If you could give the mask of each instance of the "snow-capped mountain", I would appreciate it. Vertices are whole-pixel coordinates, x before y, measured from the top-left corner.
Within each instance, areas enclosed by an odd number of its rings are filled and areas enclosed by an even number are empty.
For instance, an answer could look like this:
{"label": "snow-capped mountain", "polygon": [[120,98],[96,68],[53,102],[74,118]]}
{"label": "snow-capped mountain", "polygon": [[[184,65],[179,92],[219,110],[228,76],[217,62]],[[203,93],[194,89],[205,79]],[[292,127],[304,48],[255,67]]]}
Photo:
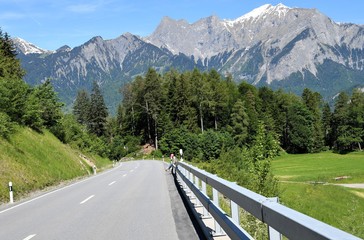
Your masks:
{"label": "snow-capped mountain", "polygon": [[282,88],[300,95],[304,88],[308,87],[321,93],[327,101],[341,91],[349,90],[355,87],[364,87],[364,26],[353,24],[338,24],[315,9],[292,8],[279,4],[275,6],[266,4],[233,20],[221,19],[215,15],[190,23],[184,20],[175,20],[165,16],[159,25],[151,35],[143,38],[127,33],[115,39],[105,40],[100,37],[95,37],[79,47],[71,48],[65,46],[51,53],[21,41],[15,41],[20,52],[19,57],[27,73],[25,78],[28,83],[35,84],[48,77],[52,78],[56,89],[64,101],[71,103],[78,89],[90,87],[93,80],[97,80],[110,96],[106,100],[109,105],[116,105],[115,100],[120,99],[119,88],[124,82],[131,81],[136,75],[145,73],[150,66],[162,72],[174,68],[182,71],[191,70],[196,67],[202,70],[217,69],[222,75],[231,74],[237,82],[244,80],[256,85],[269,85],[273,88]]}
{"label": "snow-capped mountain", "polygon": [[13,41],[18,49],[19,52],[20,50],[23,54],[27,55],[28,54],[48,54],[52,53],[52,51],[46,50],[43,49],[38,47],[33,44],[26,41],[25,40],[18,37],[17,37],[13,39]]}
{"label": "snow-capped mountain", "polygon": [[[338,24],[316,10],[295,8],[290,8],[280,4],[274,6],[266,4],[234,20],[222,20],[215,16],[208,17],[191,24],[184,21],[175,21],[169,18],[164,18],[154,33],[145,39],[158,47],[164,47],[175,53],[182,53],[188,56],[193,56],[196,62],[200,61],[204,65],[208,67],[217,67],[221,72],[238,73],[233,75],[249,79],[256,83],[263,81],[270,83],[274,81],[289,78],[292,73],[299,73],[303,75],[307,71],[315,77],[318,76],[318,67],[328,60],[359,71],[364,69],[363,60],[356,54],[363,54],[364,39],[363,37],[364,27],[352,24]],[[241,72],[242,67],[257,57],[261,58],[252,73],[251,68]],[[218,66],[211,66],[211,60],[222,54],[226,56],[224,62]],[[355,54],[343,55],[339,49],[356,52]]]}

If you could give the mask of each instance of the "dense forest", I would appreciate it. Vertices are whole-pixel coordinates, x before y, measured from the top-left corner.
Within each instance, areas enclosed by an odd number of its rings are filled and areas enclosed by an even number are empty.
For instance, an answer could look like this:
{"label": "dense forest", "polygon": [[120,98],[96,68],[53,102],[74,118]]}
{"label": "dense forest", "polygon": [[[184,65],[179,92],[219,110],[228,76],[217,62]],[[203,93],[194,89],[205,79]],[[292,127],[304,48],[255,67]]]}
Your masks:
{"label": "dense forest", "polygon": [[183,158],[198,163],[208,170],[266,195],[277,195],[277,187],[270,170],[270,161],[282,151],[293,153],[312,153],[330,149],[337,152],[344,152],[360,150],[364,137],[364,93],[356,89],[350,96],[342,92],[336,97],[334,109],[324,102],[319,93],[305,89],[300,97],[280,90],[274,91],[267,87],[257,88],[245,82],[237,84],[231,76],[222,77],[217,71],[201,72],[197,69],[183,73],[173,70],[161,74],[151,67],[144,76],[138,76],[120,89],[123,99],[119,106],[117,116],[109,116],[99,85],[95,81],[91,93],[81,90],[77,94],[72,113],[63,113],[63,106],[53,89],[51,79],[47,79],[40,85],[32,87],[26,84],[22,79],[25,74],[16,58],[15,48],[8,34],[0,31],[0,136],[7,138],[20,126],[27,126],[39,132],[47,128],[63,142],[81,150],[95,153],[113,160],[118,160],[127,155],[138,151],[138,146],[148,143],[155,147],[154,156],[159,157],[183,149]]}
{"label": "dense forest", "polygon": [[191,72],[179,73],[173,70],[161,75],[153,69],[149,69],[145,76],[137,76],[133,82],[123,87],[124,99],[119,109],[117,119],[121,133],[136,136],[141,136],[143,142],[151,142],[164,153],[181,148],[185,149],[186,157],[203,161],[218,158],[220,149],[213,149],[217,146],[236,147],[252,146],[261,126],[279,143],[281,148],[290,153],[311,153],[329,149],[339,152],[353,151],[357,149],[361,150],[361,145],[363,141],[364,94],[359,90],[355,90],[351,96],[343,92],[336,97],[334,111],[331,110],[329,104],[324,102],[320,94],[309,89],[305,89],[300,97],[280,90],[274,91],[266,87],[257,88],[244,82],[236,84],[231,77],[222,78],[215,70],[202,73],[196,69]]}

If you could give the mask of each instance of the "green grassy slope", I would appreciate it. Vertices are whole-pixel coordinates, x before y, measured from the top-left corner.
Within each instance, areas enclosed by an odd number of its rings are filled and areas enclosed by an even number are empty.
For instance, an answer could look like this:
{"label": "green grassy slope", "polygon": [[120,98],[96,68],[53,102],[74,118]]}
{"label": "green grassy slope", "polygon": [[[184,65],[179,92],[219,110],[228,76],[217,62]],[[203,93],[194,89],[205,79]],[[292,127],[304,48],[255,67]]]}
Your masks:
{"label": "green grassy slope", "polygon": [[[13,184],[15,201],[30,192],[60,183],[60,182],[89,174],[92,169],[79,157],[80,153],[66,145],[62,144],[57,138],[47,131],[42,134],[36,132],[28,128],[19,128],[16,133],[7,140],[0,138],[0,203],[9,202],[8,184],[10,180]],[[87,156],[92,159],[98,168],[102,168],[111,163],[108,160],[93,156]]]}
{"label": "green grassy slope", "polygon": [[[277,158],[272,162],[273,172],[280,181],[281,193],[280,201],[287,206],[331,225],[355,235],[364,239],[364,189],[352,189],[334,185],[337,183],[364,183],[364,153],[352,153],[343,155],[327,152],[315,154],[284,155]],[[351,178],[340,180],[333,179],[340,176],[348,176]],[[325,182],[328,184],[314,184],[318,182]]]}

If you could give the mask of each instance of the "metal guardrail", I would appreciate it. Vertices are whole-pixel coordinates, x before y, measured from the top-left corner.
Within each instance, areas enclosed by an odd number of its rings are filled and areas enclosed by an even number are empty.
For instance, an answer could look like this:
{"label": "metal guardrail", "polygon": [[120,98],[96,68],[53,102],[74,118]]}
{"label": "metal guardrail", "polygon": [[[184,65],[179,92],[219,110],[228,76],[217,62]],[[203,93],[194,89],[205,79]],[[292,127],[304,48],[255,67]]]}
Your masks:
{"label": "metal guardrail", "polygon": [[[326,239],[349,240],[358,240],[359,238],[315,219],[278,203],[275,199],[268,198],[221,178],[192,166],[183,162],[178,162],[176,169],[176,175],[184,187],[188,187],[194,194],[204,208],[203,215],[207,215],[207,211],[215,220],[215,233],[222,233],[221,228],[232,239],[253,239],[240,225],[239,214],[239,206],[262,222],[275,229],[269,229],[270,239],[280,239],[280,234],[290,239]],[[218,192],[231,200],[231,217],[226,214],[219,206]],[[207,196],[206,189],[206,185],[210,185],[213,190],[213,198],[212,200]],[[277,235],[276,231],[281,233]]]}

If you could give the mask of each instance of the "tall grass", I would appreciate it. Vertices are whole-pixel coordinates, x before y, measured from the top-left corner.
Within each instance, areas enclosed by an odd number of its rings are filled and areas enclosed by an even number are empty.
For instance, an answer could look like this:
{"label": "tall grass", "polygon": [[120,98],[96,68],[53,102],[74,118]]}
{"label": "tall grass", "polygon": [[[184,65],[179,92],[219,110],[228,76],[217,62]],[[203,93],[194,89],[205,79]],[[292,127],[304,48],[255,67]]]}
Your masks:
{"label": "tall grass", "polygon": [[[79,152],[62,143],[55,137],[47,131],[41,134],[34,131],[28,128],[18,128],[15,134],[7,140],[0,138],[0,202],[8,202],[8,182],[13,181],[15,200],[23,196],[32,191],[42,189],[52,185],[57,184],[63,181],[86,175],[91,172],[91,168],[83,162],[79,156]],[[103,167],[111,162],[106,159],[99,158],[93,158],[97,167]]]}

